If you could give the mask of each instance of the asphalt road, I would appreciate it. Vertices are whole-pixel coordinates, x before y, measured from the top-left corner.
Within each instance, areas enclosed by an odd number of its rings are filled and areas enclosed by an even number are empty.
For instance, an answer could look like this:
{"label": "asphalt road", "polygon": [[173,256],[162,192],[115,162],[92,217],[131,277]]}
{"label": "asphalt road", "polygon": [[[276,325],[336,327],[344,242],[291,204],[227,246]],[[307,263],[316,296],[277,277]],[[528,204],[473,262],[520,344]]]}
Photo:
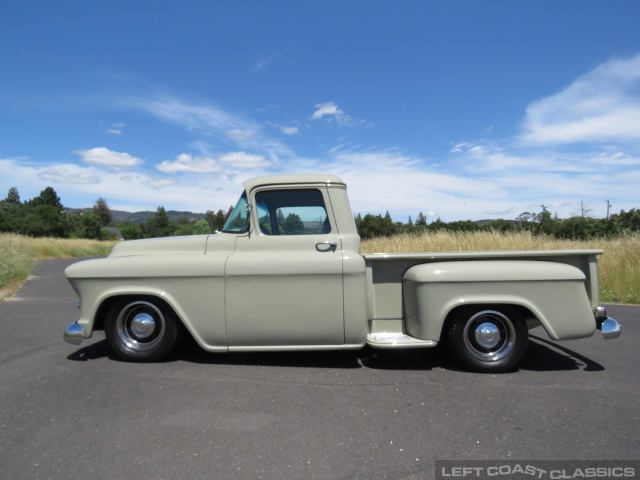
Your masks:
{"label": "asphalt road", "polygon": [[541,329],[535,329],[526,360],[518,372],[500,375],[482,375],[460,371],[440,349],[378,355],[368,349],[358,353],[209,354],[191,346],[163,364],[129,364],[113,358],[101,331],[78,347],[62,342],[63,327],[77,319],[76,296],[64,278],[63,269],[73,261],[57,260],[38,263],[34,276],[14,298],[0,302],[0,479],[177,479],[433,479],[436,459],[508,460],[640,459],[640,307],[609,306],[609,313],[623,325],[623,335],[618,340],[604,341],[599,333],[590,339],[551,343]]}

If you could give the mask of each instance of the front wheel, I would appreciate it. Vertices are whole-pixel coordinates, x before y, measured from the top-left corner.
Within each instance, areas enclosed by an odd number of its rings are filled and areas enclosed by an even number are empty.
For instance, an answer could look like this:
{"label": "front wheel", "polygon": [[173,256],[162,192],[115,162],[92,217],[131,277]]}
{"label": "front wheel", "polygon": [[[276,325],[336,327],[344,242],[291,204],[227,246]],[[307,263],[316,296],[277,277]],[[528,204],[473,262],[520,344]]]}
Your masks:
{"label": "front wheel", "polygon": [[459,311],[456,315],[448,330],[446,338],[450,352],[458,363],[467,368],[481,372],[502,372],[514,369],[522,359],[526,351],[528,343],[528,329],[522,316],[515,310],[508,307],[489,308],[481,307],[468,307]]}
{"label": "front wheel", "polygon": [[112,349],[121,358],[128,361],[147,362],[156,361],[166,357],[176,349],[182,339],[182,330],[178,320],[172,310],[161,301],[151,298],[129,299],[115,303],[108,312],[105,321],[105,334]]}

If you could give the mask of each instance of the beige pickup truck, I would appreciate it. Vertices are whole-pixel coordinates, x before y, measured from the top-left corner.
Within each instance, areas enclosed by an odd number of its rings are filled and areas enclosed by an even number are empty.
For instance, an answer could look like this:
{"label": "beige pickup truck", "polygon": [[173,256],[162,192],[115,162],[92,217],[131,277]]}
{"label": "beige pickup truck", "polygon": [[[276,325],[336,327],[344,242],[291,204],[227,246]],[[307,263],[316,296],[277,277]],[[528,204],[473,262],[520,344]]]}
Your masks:
{"label": "beige pickup truck", "polygon": [[201,347],[209,352],[331,350],[430,348],[443,343],[462,367],[483,372],[500,372],[515,369],[526,353],[529,329],[541,325],[554,341],[589,337],[599,328],[606,339],[618,337],[621,328],[599,304],[597,262],[601,250],[505,251],[438,253],[388,253],[362,254],[345,183],[333,175],[289,175],[257,178],[244,183],[244,191],[223,230],[211,235],[129,241],[118,244],[107,258],[79,262],[66,268],[66,276],[81,299],[80,319],[65,329],[64,340],[76,345],[99,329],[104,329],[109,345],[118,356],[131,361],[156,361],[172,353],[185,335],[191,335]]}

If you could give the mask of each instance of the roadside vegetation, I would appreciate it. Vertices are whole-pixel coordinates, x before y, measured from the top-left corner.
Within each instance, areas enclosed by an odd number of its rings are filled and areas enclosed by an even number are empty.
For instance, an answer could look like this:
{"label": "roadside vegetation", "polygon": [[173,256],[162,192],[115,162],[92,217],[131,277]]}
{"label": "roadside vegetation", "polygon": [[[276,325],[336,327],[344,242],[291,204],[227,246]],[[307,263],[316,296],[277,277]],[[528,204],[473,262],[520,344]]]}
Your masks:
{"label": "roadside vegetation", "polygon": [[11,233],[0,233],[0,299],[4,296],[8,296],[15,292],[31,273],[33,267],[38,260],[57,258],[67,258],[97,256],[108,255],[116,241],[101,241],[82,239],[33,238]]}

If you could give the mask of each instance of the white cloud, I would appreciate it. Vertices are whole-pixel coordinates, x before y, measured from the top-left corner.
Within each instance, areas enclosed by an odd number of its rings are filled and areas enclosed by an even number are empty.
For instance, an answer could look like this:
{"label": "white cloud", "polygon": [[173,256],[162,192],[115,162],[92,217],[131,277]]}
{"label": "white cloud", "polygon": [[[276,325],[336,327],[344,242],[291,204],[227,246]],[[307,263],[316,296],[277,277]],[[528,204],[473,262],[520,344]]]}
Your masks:
{"label": "white cloud", "polygon": [[597,160],[600,163],[606,165],[622,167],[629,166],[636,166],[640,165],[640,156],[633,156],[621,151],[617,151],[614,153],[605,152],[600,154]]}
{"label": "white cloud", "polygon": [[[542,203],[563,218],[571,216],[577,202],[583,199],[601,207],[595,214],[605,216],[604,200],[612,195],[617,209],[636,208],[638,201],[637,185],[640,179],[636,156],[619,150],[603,153],[597,150],[566,153],[535,149],[518,150],[510,146],[462,143],[452,146],[450,159],[431,160],[412,156],[398,149],[377,150],[339,147],[330,151],[326,162],[315,164],[328,173],[334,173],[347,182],[354,213],[384,213],[389,210],[396,220],[405,221],[410,214],[414,220],[418,212],[434,212],[445,221],[492,218],[514,218],[523,211],[540,211]],[[603,189],[603,185],[615,185],[615,195]]]}
{"label": "white cloud", "polygon": [[279,127],[281,132],[286,135],[295,135],[299,133],[299,127],[295,126],[283,126]]}
{"label": "white cloud", "polygon": [[229,131],[227,134],[230,139],[237,142],[245,142],[255,138],[256,134],[254,130],[248,129],[240,129],[236,128]]}
{"label": "white cloud", "polygon": [[575,80],[569,87],[558,93],[532,103],[526,110],[525,129],[522,139],[527,142],[537,144],[562,144],[580,142],[591,142],[640,140],[640,58],[640,53],[630,58],[611,60]]}
{"label": "white cloud", "polygon": [[320,120],[326,117],[329,121],[334,120],[339,126],[355,126],[364,124],[364,120],[357,120],[348,115],[333,102],[328,102],[324,103],[316,104],[316,108],[311,117],[312,120]]}
{"label": "white cloud", "polygon": [[230,152],[222,155],[219,157],[220,162],[235,168],[247,170],[268,166],[271,164],[262,155],[250,154],[243,152]]}
{"label": "white cloud", "polygon": [[156,166],[157,169],[168,174],[186,173],[203,174],[210,174],[223,172],[227,174],[234,174],[235,172],[229,169],[248,170],[269,166],[271,164],[262,155],[252,154],[241,152],[229,152],[219,155],[216,159],[212,156],[193,156],[190,154],[182,154],[177,156],[175,160],[169,161],[165,161]]}
{"label": "white cloud", "polygon": [[262,126],[251,120],[227,112],[217,106],[191,103],[183,101],[177,98],[164,97],[159,99],[140,99],[128,100],[129,105],[143,110],[165,121],[178,124],[192,131],[202,137],[194,143],[204,146],[209,143],[211,136],[226,141],[231,140],[240,148],[244,150],[250,150],[269,159],[272,164],[278,164],[289,161],[296,161],[298,157],[289,147],[278,140],[271,138],[264,133]]}
{"label": "white cloud", "polygon": [[98,174],[92,170],[88,169],[72,164],[62,164],[41,170],[38,174],[38,178],[55,183],[66,184],[95,184],[100,183],[100,178]]}
{"label": "white cloud", "polygon": [[131,154],[112,151],[104,147],[98,147],[86,150],[81,150],[74,152],[82,158],[83,162],[88,164],[107,167],[113,170],[119,170],[125,168],[130,168],[143,163],[143,160],[139,158],[129,155]]}
{"label": "white cloud", "polygon": [[252,130],[257,127],[254,123],[229,113],[218,107],[211,105],[203,105],[185,102],[175,98],[165,97],[160,99],[152,100],[139,99],[131,101],[134,105],[166,121],[179,124],[191,130],[201,131],[209,133],[219,133],[224,135],[233,130]]}
{"label": "white cloud", "polygon": [[156,165],[157,169],[165,173],[171,174],[188,172],[186,173],[216,173],[222,170],[219,164],[215,159],[208,157],[194,157],[189,154],[179,154],[173,162],[168,160]]}
{"label": "white cloud", "polygon": [[149,179],[144,182],[145,185],[150,187],[154,189],[158,189],[167,187],[174,184],[175,183],[171,180],[165,179]]}
{"label": "white cloud", "polygon": [[335,117],[340,116],[345,114],[338,107],[335,103],[331,102],[325,103],[316,105],[316,109],[312,115],[311,119],[317,120],[322,118],[325,116],[331,116]]}
{"label": "white cloud", "polygon": [[125,124],[120,122],[112,124],[110,128],[106,130],[106,134],[107,133],[115,135],[121,135]]}

